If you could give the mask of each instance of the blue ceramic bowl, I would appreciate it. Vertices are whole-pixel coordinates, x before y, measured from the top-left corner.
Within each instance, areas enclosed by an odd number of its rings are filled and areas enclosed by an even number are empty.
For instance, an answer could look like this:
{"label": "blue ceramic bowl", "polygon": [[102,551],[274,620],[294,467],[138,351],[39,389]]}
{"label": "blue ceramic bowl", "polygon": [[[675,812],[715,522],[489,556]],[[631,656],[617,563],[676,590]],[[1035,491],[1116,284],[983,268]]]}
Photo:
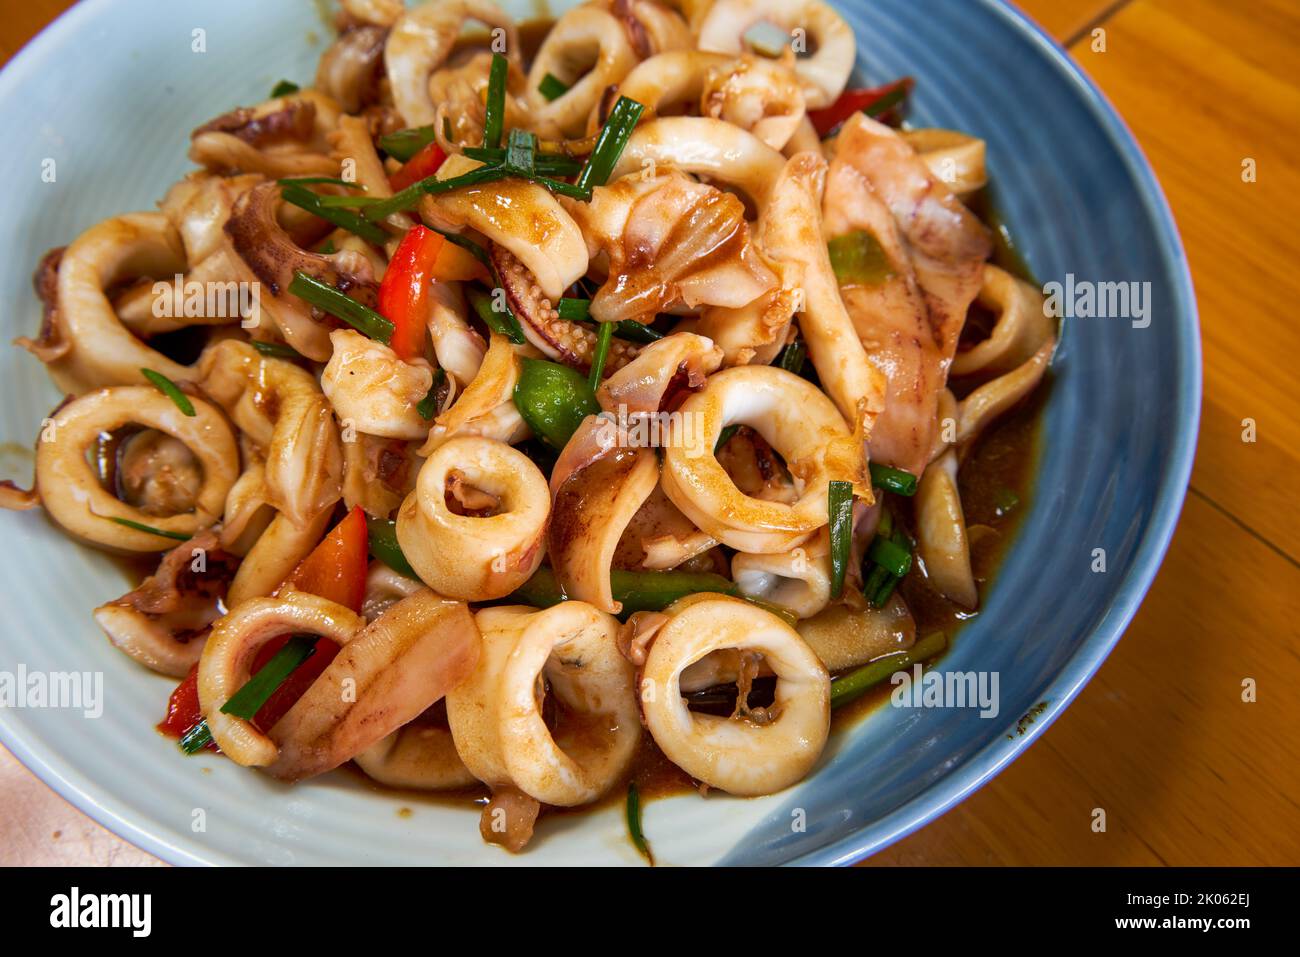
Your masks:
{"label": "blue ceramic bowl", "polygon": [[[1001,210],[1040,279],[1149,282],[1152,321],[1143,329],[1121,320],[1068,319],[1054,367],[1037,493],[982,613],[963,634],[940,668],[999,672],[1001,709],[995,720],[968,711],[883,709],[835,737],[814,774],[791,792],[752,801],[686,798],[652,802],[645,821],[660,858],[671,863],[820,864],[855,861],[926,823],[991,778],[1038,736],[1077,694],[1123,632],[1156,571],[1177,519],[1194,452],[1200,389],[1197,326],[1192,290],[1175,226],[1147,163],[1112,109],[1060,49],[1022,16],[996,0],[856,0],[836,3],[857,32],[861,80],[877,84],[907,73],[917,77],[912,122],[961,129],[983,137]],[[94,721],[69,711],[0,708],[0,739],[53,787],[116,832],[170,861],[188,863],[637,863],[616,808],[551,823],[530,853],[511,859],[479,842],[474,812],[420,805],[413,816],[393,813],[411,799],[369,791],[343,775],[291,789],[212,757],[183,758],[151,729],[170,686],[109,648],[89,617],[90,608],[123,592],[122,576],[101,555],[70,543],[34,513],[0,515],[8,547],[0,551],[0,596],[7,624],[0,636],[0,670],[92,670],[104,674],[105,713]],[[0,223],[4,337],[33,333],[40,313],[28,280],[39,256],[107,215],[150,207],[185,170],[188,130],[236,104],[258,102],[281,76],[308,82],[328,33],[315,3],[236,0],[198,7],[158,0],[85,0],[25,49],[0,73],[0,126],[19,132],[0,155],[6,209]],[[0,435],[4,476],[27,481],[32,463],[20,454],[59,397],[33,359],[12,349],[0,356]],[[205,808],[210,827],[195,832],[193,809]],[[1018,735],[1017,720],[1041,704],[1034,722]],[[1090,571],[1097,548],[1106,552],[1106,572]],[[789,826],[795,808],[804,809],[807,829]],[[53,158],[57,182],[40,178]],[[526,14],[530,1],[504,4]]]}

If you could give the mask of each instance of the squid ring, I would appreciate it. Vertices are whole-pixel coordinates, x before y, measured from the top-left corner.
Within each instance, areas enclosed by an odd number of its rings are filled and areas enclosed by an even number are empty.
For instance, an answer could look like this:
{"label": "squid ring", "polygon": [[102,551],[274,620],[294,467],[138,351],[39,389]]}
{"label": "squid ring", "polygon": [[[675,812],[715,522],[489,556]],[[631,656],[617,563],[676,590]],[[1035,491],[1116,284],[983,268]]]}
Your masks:
{"label": "squid ring", "polygon": [[[772,366],[737,366],[712,375],[704,389],[686,399],[669,425],[661,483],[664,491],[676,506],[703,531],[732,548],[749,553],[784,553],[795,547],[828,522],[827,501],[830,480],[859,481],[862,453],[832,401],[813,385],[790,372]],[[752,426],[785,458],[800,494],[793,504],[751,498],[740,491],[712,452],[723,428],[736,422]]]}
{"label": "squid ring", "polygon": [[[474,674],[447,695],[448,717],[460,756],[474,776],[495,787],[511,784],[542,803],[570,807],[594,801],[621,780],[639,745],[641,729],[636,710],[633,669],[617,649],[618,620],[574,599],[541,611],[517,606],[485,609],[475,616],[483,637],[483,651]],[[537,689],[543,675],[556,698],[583,718],[571,732],[561,729],[555,738],[543,720]]]}
{"label": "squid ring", "polygon": [[271,739],[247,720],[222,712],[221,708],[251,677],[251,667],[257,652],[267,641],[287,633],[305,633],[328,638],[343,646],[366,626],[363,618],[342,605],[305,592],[291,591],[283,597],[251,599],[241,604],[215,623],[199,661],[198,686],[200,704],[213,739],[227,756],[242,766],[268,766],[276,760],[280,750]]}
{"label": "squid ring", "polygon": [[[550,508],[550,495],[545,477],[527,456],[502,442],[475,436],[460,436],[439,447],[422,465],[415,488],[400,507],[397,519],[397,537],[404,554],[423,581],[441,595],[464,600],[481,601],[503,597],[522,585],[541,563]],[[447,505],[448,480],[455,469],[467,484],[500,500],[496,513],[485,517],[454,513]]]}
{"label": "squid ring", "polygon": [[[769,612],[741,600],[707,594],[668,608],[669,621],[656,634],[640,677],[640,699],[646,727],[667,757],[697,780],[735,795],[749,796],[773,793],[794,783],[806,775],[821,754],[830,729],[830,679],[825,667],[796,631]],[[761,654],[777,678],[772,721],[761,726],[739,719],[692,713],[681,696],[681,673],[711,653],[730,649]]]}
{"label": "squid ring", "polygon": [[786,609],[800,619],[812,618],[829,605],[832,591],[829,544],[829,534],[823,529],[810,542],[782,554],[756,554],[736,553],[731,562],[732,576],[740,592],[748,597],[761,599]]}
{"label": "squid ring", "polygon": [[[227,495],[239,475],[239,454],[234,435],[219,409],[202,399],[191,398],[195,416],[186,416],[171,399],[150,386],[122,386],[89,392],[55,412],[36,449],[36,488],[49,515],[69,532],[99,546],[138,552],[156,552],[175,547],[175,540],[128,527],[115,520],[134,522],[188,538],[219,520]],[[131,423],[161,431],[186,445],[202,467],[202,479],[192,512],[163,516],[152,515],[119,500],[101,485],[87,460],[86,449],[102,433],[111,433]]]}
{"label": "squid ring", "polygon": [[[539,123],[554,123],[565,136],[583,136],[588,118],[608,87],[619,84],[636,64],[638,58],[629,41],[626,29],[612,14],[594,5],[584,4],[566,12],[553,27],[534,59],[529,72],[527,93],[529,107]],[[564,93],[549,102],[539,89],[546,75],[552,75],[570,87]]]}
{"label": "squid ring", "polygon": [[804,85],[804,93],[808,109],[819,109],[831,105],[844,90],[855,62],[856,45],[852,29],[830,5],[820,0],[804,0],[792,3],[787,0],[717,0],[701,22],[698,32],[698,45],[701,50],[738,53],[742,50],[742,38],[750,26],[765,20],[789,32],[805,31],[812,55],[795,59],[795,71]]}
{"label": "squid ring", "polygon": [[451,732],[447,729],[413,722],[404,726],[355,756],[353,760],[368,777],[382,784],[397,788],[438,791],[465,788],[475,784],[477,780],[458,755]]}

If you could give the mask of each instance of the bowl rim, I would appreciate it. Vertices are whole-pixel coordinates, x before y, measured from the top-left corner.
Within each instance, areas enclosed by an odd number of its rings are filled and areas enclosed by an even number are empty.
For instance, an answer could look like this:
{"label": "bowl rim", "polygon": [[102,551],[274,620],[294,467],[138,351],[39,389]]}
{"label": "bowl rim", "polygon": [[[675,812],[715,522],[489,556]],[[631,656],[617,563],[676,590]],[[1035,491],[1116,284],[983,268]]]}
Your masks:
{"label": "bowl rim", "polygon": [[[1202,380],[1199,320],[1193,284],[1178,228],[1160,184],[1139,144],[1110,102],[1061,45],[1008,0],[978,0],[984,9],[1026,37],[1070,84],[1119,153],[1128,172],[1143,193],[1144,211],[1158,229],[1160,256],[1173,282],[1175,297],[1176,356],[1179,385],[1170,464],[1161,479],[1148,527],[1136,549],[1133,565],[1102,620],[1043,692],[1048,705],[1026,732],[1009,741],[1001,734],[953,771],[886,816],[862,825],[855,833],[784,862],[796,866],[852,864],[900,840],[954,807],[997,775],[1055,722],[1096,672],[1128,626],[1157,573],[1175,530],[1191,475],[1199,427]],[[168,863],[191,865],[241,865],[247,862],[210,849],[201,855],[134,821],[132,808],[104,793],[65,756],[40,754],[0,710],[0,740],[23,765],[60,796],[113,833]],[[30,40],[0,70],[0,100],[68,36],[116,0],[82,0],[66,10]]]}
{"label": "bowl rim", "polygon": [[1000,734],[953,771],[892,812],[864,825],[856,832],[820,848],[793,857],[785,863],[791,866],[840,866],[854,864],[904,838],[956,806],[994,778],[1047,730],[1097,672],[1128,626],[1155,578],[1175,531],[1189,484],[1197,445],[1202,391],[1202,366],[1199,315],[1190,269],[1178,227],[1162,188],[1141,146],[1108,98],[1059,43],[1035,21],[1008,0],[978,0],[984,9],[1029,39],[1050,64],[1066,78],[1116,150],[1143,197],[1143,209],[1158,231],[1160,257],[1173,284],[1176,374],[1179,386],[1169,465],[1162,476],[1153,504],[1151,520],[1135,551],[1132,568],[1124,578],[1102,621],[1076,650],[1042,694],[1048,704],[1024,733],[1009,741]]}

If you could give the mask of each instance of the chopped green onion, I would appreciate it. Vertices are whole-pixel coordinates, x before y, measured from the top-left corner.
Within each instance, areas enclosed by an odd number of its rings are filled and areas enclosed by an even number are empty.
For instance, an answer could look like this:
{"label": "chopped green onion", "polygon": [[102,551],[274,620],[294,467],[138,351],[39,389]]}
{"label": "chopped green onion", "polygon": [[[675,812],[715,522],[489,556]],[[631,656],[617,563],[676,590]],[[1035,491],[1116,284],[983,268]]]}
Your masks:
{"label": "chopped green onion", "polygon": [[[737,585],[718,574],[675,570],[661,571],[634,571],[614,569],[610,573],[611,590],[616,601],[623,603],[620,617],[625,618],[636,611],[660,611],[686,595],[708,592],[733,596],[737,594]],[[550,566],[541,566],[526,583],[509,596],[509,600],[541,608],[553,606],[567,599]]]}
{"label": "chopped green onion", "polygon": [[859,697],[868,690],[886,680],[895,673],[908,668],[917,663],[922,663],[939,655],[947,648],[947,638],[942,632],[937,632],[919,640],[906,652],[891,654],[871,662],[851,672],[836,677],[831,684],[831,708],[839,707]]}
{"label": "chopped green onion", "polygon": [[274,99],[286,96],[300,91],[300,85],[282,78],[271,90],[270,98]]}
{"label": "chopped green onion", "polygon": [[620,320],[615,323],[614,335],[619,338],[638,343],[647,344],[665,338],[662,334],[642,323],[632,320]]}
{"label": "chopped green onion", "polygon": [[344,321],[363,334],[386,345],[390,342],[394,329],[394,324],[374,310],[301,271],[296,271],[288,291],[314,306]]}
{"label": "chopped green onion", "polygon": [[590,369],[589,382],[591,388],[594,393],[600,386],[606,364],[614,329],[613,323],[601,323],[597,336],[597,341]]}
{"label": "chopped green onion", "polygon": [[122,517],[108,516],[109,520],[128,528],[162,537],[180,541],[188,541],[193,536],[189,534],[168,531],[160,529]]}
{"label": "chopped green onion", "polygon": [[331,255],[337,251],[333,240],[327,238],[317,249],[316,251],[323,255]]}
{"label": "chopped green onion", "polygon": [[777,359],[777,365],[781,368],[796,375],[801,374],[804,366],[807,353],[806,348],[802,341],[796,340],[784,348]]}
{"label": "chopped green onion", "polygon": [[882,246],[873,234],[865,230],[856,230],[831,239],[827,245],[832,268],[840,284],[877,285],[894,276],[894,271]]}
{"label": "chopped green onion", "polygon": [[901,578],[911,569],[912,555],[908,549],[899,544],[893,539],[884,538],[878,535],[873,540],[868,550],[867,557],[878,565],[883,566],[890,573]]}
{"label": "chopped green onion", "polygon": [[742,40],[754,51],[766,57],[775,58],[781,56],[784,49],[790,46],[790,36],[775,24],[767,20],[760,20],[749,27],[742,35]]}
{"label": "chopped green onion", "polygon": [[508,62],[505,56],[499,53],[494,53],[490,69],[484,120],[484,147],[495,148],[501,145],[504,118]]}
{"label": "chopped green onion", "polygon": [[596,187],[605,185],[617,163],[644,109],[643,104],[624,96],[620,96],[599,133],[592,152],[577,178],[577,185],[587,192]]}
{"label": "chopped green onion", "polygon": [[407,162],[417,153],[436,139],[436,132],[433,125],[406,129],[380,136],[378,140],[379,147],[390,156],[403,163]]}
{"label": "chopped green onion", "polygon": [[[878,609],[882,608],[887,604],[895,589],[902,579],[898,576],[890,574],[886,571],[885,577],[879,587],[872,592],[869,600],[872,607]],[[878,570],[882,566],[876,566]]]}
{"label": "chopped green onion", "polygon": [[557,308],[560,319],[572,322],[582,322],[587,320],[589,316],[590,300],[586,299],[562,297],[559,301]]}
{"label": "chopped green onion", "polygon": [[879,118],[904,102],[909,95],[913,85],[910,78],[904,78],[891,90],[869,105],[863,108],[862,112],[873,118]]}
{"label": "chopped green onion", "polygon": [[387,197],[347,195],[325,195],[317,194],[317,202],[320,207],[326,209],[364,209],[387,201]]}
{"label": "chopped green onion", "polygon": [[220,712],[251,721],[257,712],[292,673],[298,667],[314,653],[318,637],[310,635],[293,635],[284,646],[221,707]]}
{"label": "chopped green onion", "polygon": [[[534,170],[537,174],[551,176],[569,176],[577,174],[583,165],[581,161],[572,157],[558,154],[535,152],[533,158]],[[502,148],[466,147],[463,150],[464,155],[491,166],[498,166],[506,162],[506,150]]]}
{"label": "chopped green onion", "polygon": [[829,482],[828,499],[831,574],[831,596],[833,600],[839,598],[842,593],[852,542],[853,487],[851,482],[838,480]]}
{"label": "chopped green onion", "polygon": [[569,91],[570,87],[553,75],[548,72],[539,84],[538,91],[548,102],[552,102]]}
{"label": "chopped green onion", "polygon": [[748,602],[780,618],[791,627],[796,627],[799,620],[798,616],[783,606],[758,598],[750,596],[741,596]]}
{"label": "chopped green onion", "polygon": [[396,533],[396,522],[367,515],[366,519],[370,554],[394,571],[409,578],[418,580],[418,576],[401,550]]}
{"label": "chopped green onion", "polygon": [[1009,514],[1020,504],[1020,500],[1017,494],[1011,489],[1007,487],[1003,487],[998,489],[994,495],[994,502],[996,513],[999,517],[1005,516]]}
{"label": "chopped green onion", "polygon": [[444,384],[446,376],[445,370],[439,368],[434,370],[432,384],[427,394],[417,405],[417,413],[426,421],[432,419],[437,411],[437,393]]}
{"label": "chopped green onion", "polygon": [[165,376],[151,369],[143,368],[140,371],[149,382],[172,401],[186,417],[196,417],[196,411],[189,397],[185,395],[175,383]]}
{"label": "chopped green onion", "polygon": [[364,215],[367,220],[377,220],[384,219],[393,214],[414,208],[423,196],[437,194],[506,178],[511,173],[502,167],[488,167],[484,166],[447,179],[439,180],[436,173],[405,188],[382,202],[365,205]]}
{"label": "chopped green onion", "polygon": [[292,177],[278,179],[276,183],[282,186],[303,185],[336,185],[356,189],[365,190],[365,186],[356,182],[334,177],[316,176]]}
{"label": "chopped green onion", "polygon": [[289,359],[299,359],[303,358],[300,353],[288,346],[283,344],[258,341],[254,340],[251,344],[253,348],[261,354],[270,357]]}
{"label": "chopped green onion", "polygon": [[628,786],[626,802],[626,817],[630,838],[633,844],[651,866],[654,866],[654,859],[649,845],[642,830],[641,813],[641,804],[639,792],[636,782],[632,780]]}
{"label": "chopped green onion", "polygon": [[531,175],[534,171],[537,140],[536,135],[528,131],[517,129],[512,129],[508,137],[505,164],[513,169],[525,171]]}
{"label": "chopped green onion", "polygon": [[506,336],[513,344],[524,344],[526,340],[519,322],[507,305],[505,311],[497,311],[495,307],[495,297],[476,288],[470,288],[467,292],[467,296],[476,313],[492,331]]}
{"label": "chopped green onion", "polygon": [[[883,603],[877,604],[874,599],[884,586],[891,582],[898,581],[882,566],[873,564],[864,584],[863,593],[873,607],[880,607]],[[892,594],[892,585],[888,591]]]}
{"label": "chopped green onion", "polygon": [[390,237],[384,230],[354,213],[341,209],[335,209],[323,206],[320,201],[321,197],[302,186],[290,185],[282,188],[281,195],[284,200],[322,219],[357,235],[364,239],[377,245],[383,245]]}
{"label": "chopped green onion", "polygon": [[878,464],[873,462],[869,466],[871,480],[874,486],[898,494],[909,497],[914,495],[917,489],[918,480],[916,476],[906,471]]}
{"label": "chopped green onion", "polygon": [[182,735],[178,745],[186,754],[193,755],[207,747],[213,740],[207,724],[205,720],[201,720]]}
{"label": "chopped green onion", "polygon": [[729,424],[721,430],[715,445],[714,451],[715,455],[719,451],[736,435],[740,428],[740,424]]}
{"label": "chopped green onion", "polygon": [[513,400],[522,418],[537,437],[557,451],[561,450],[583,421],[590,415],[599,414],[601,410],[585,377],[570,367],[549,361],[525,357],[521,359],[520,375],[513,393]]}

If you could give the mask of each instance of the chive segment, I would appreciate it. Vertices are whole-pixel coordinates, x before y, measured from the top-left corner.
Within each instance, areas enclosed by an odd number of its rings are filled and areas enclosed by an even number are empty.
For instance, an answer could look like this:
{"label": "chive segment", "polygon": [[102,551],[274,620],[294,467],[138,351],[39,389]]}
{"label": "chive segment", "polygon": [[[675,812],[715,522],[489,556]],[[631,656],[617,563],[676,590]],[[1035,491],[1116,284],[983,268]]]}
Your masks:
{"label": "chive segment", "polygon": [[494,53],[490,68],[484,122],[484,147],[495,148],[501,145],[504,120],[506,85],[508,62],[505,56],[499,53]]}
{"label": "chive segment", "polygon": [[472,288],[467,291],[466,295],[479,318],[486,324],[491,331],[504,335],[513,343],[519,345],[524,344],[526,340],[518,320],[508,308],[501,312],[495,308],[494,297],[483,291],[476,288]]}
{"label": "chive segment", "polygon": [[626,801],[625,814],[631,842],[650,865],[654,866],[654,858],[648,842],[642,829],[642,808],[638,786],[634,780],[628,786]]}
{"label": "chive segment", "polygon": [[[322,219],[357,235],[371,243],[382,245],[390,238],[387,232],[353,212],[346,209],[338,209],[323,205],[319,195],[298,184],[292,184],[282,187],[281,195],[284,200]],[[353,197],[358,200],[364,197]]]}
{"label": "chive segment", "polygon": [[578,176],[576,185],[587,192],[596,187],[605,185],[618,161],[644,109],[643,104],[624,96],[620,96],[599,133],[593,150]]}
{"label": "chive segment", "polygon": [[796,340],[785,347],[778,357],[776,364],[781,368],[796,375],[801,375],[807,355],[806,345],[800,340]]}
{"label": "chive segment", "polygon": [[868,549],[867,556],[871,561],[884,568],[891,574],[900,578],[907,574],[911,567],[912,557],[910,550],[899,544],[893,539],[876,536]]}
{"label": "chive segment", "polygon": [[290,95],[300,91],[300,85],[286,79],[281,79],[271,90],[270,98],[274,99]]}
{"label": "chive segment", "polygon": [[869,466],[870,477],[874,486],[898,494],[909,497],[913,496],[917,490],[918,482],[917,476],[902,470],[878,464],[873,462]]}
{"label": "chive segment", "polygon": [[315,651],[318,636],[302,635],[293,635],[284,646],[221,707],[221,712],[251,721],[258,711],[294,670],[309,658]]}
{"label": "chive segment", "polygon": [[436,139],[436,132],[433,125],[410,128],[379,136],[378,146],[390,156],[403,163],[407,162],[417,153]]}
{"label": "chive segment", "polygon": [[302,355],[288,345],[254,340],[250,343],[256,351],[265,356],[270,357],[288,359],[302,359]]}
{"label": "chive segment", "polygon": [[580,322],[587,321],[589,316],[590,299],[562,297],[559,301],[557,308],[560,318],[572,322]]}
{"label": "chive segment", "polygon": [[396,533],[396,522],[367,515],[366,520],[370,553],[394,571],[406,577],[418,580],[418,576],[401,550]]}
{"label": "chive segment", "polygon": [[831,573],[831,596],[833,600],[838,599],[842,593],[851,550],[852,532],[853,489],[852,482],[836,480],[829,483],[828,498]]}
{"label": "chive segment", "polygon": [[115,516],[106,516],[109,520],[115,523],[134,530],[179,541],[189,541],[192,536],[188,534],[163,530],[129,519]]}
{"label": "chive segment", "polygon": [[213,740],[208,726],[205,720],[201,720],[190,728],[180,739],[179,746],[186,754],[191,755],[195,754],[207,747]]}
{"label": "chive segment", "polygon": [[570,87],[553,75],[548,72],[539,84],[538,91],[548,102],[552,102],[569,91]]}
{"label": "chive segment", "polygon": [[875,660],[853,671],[837,677],[831,681],[831,709],[842,706],[859,697],[871,688],[886,680],[895,673],[933,658],[943,652],[947,646],[946,636],[940,631],[919,640],[909,651],[889,655]]}
{"label": "chive segment", "polygon": [[174,382],[162,374],[150,369],[142,368],[140,371],[149,382],[172,401],[186,417],[196,417],[196,412],[190,398],[184,394]]}
{"label": "chive segment", "polygon": [[[660,611],[684,596],[705,592],[734,596],[739,592],[735,583],[718,574],[675,570],[659,571],[633,571],[614,569],[610,572],[611,590],[616,601],[622,602],[621,618],[638,611]],[[543,608],[552,606],[567,599],[550,566],[540,566],[530,579],[510,596],[510,600]]]}
{"label": "chive segment", "polygon": [[438,399],[438,394],[446,379],[445,369],[439,368],[434,370],[431,386],[425,397],[416,405],[417,413],[426,421],[432,419],[437,411]]}
{"label": "chive segment", "polygon": [[590,387],[593,393],[599,388],[603,375],[614,330],[613,323],[601,323],[597,336],[597,341],[590,369],[589,382]]}
{"label": "chive segment", "polygon": [[363,334],[386,345],[390,342],[395,328],[393,323],[374,310],[301,271],[296,271],[288,291],[314,306],[344,321]]}

